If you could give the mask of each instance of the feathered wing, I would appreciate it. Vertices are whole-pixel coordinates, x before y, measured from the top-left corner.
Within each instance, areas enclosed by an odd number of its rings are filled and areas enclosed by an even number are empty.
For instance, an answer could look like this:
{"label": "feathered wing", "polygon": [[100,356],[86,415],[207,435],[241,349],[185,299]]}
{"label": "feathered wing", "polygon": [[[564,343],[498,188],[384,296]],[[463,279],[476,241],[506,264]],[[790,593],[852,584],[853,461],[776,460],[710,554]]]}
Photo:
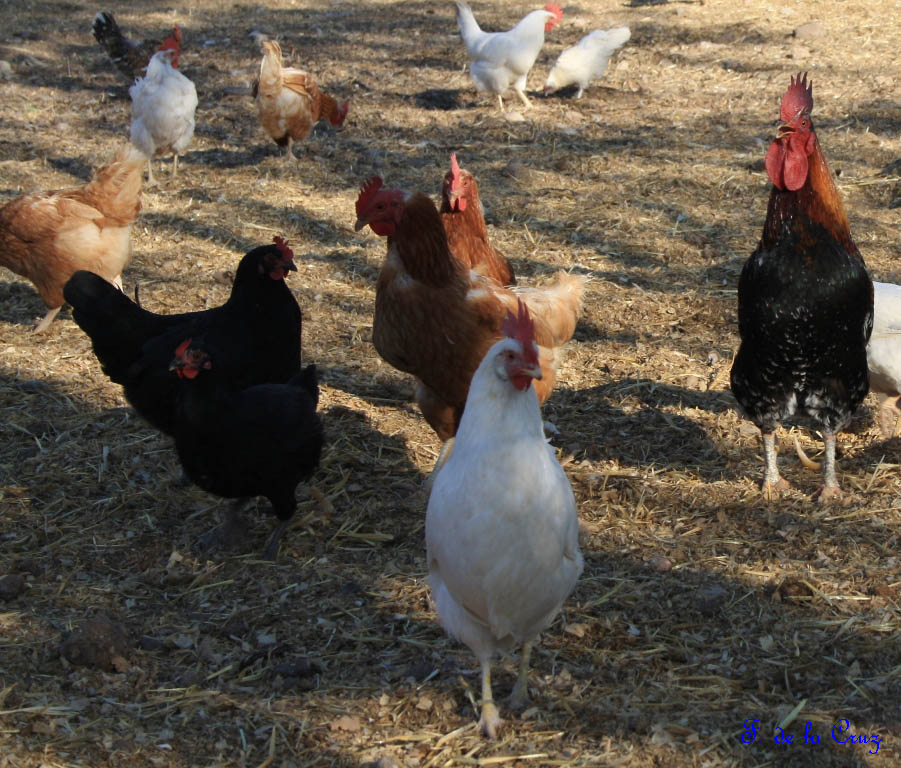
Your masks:
{"label": "feathered wing", "polygon": [[867,357],[871,390],[881,394],[894,395],[901,391],[901,286],[893,284],[874,282],[874,316],[873,329],[867,348]]}
{"label": "feathered wing", "polygon": [[563,88],[572,84],[578,84],[581,92],[591,80],[600,78],[606,70],[611,55],[630,39],[631,33],[629,27],[620,27],[607,30],[595,30],[582,38],[578,44],[562,52],[549,73],[546,85],[550,88]]}
{"label": "feathered wing", "polygon": [[33,282],[48,308],[61,307],[64,301],[62,290],[64,284],[76,269],[91,269],[110,281],[118,277],[130,259],[130,229],[140,209],[141,173],[146,157],[134,148],[127,147],[119,151],[113,162],[99,169],[92,181],[83,186],[45,194],[18,197],[0,209],[0,263]]}
{"label": "feathered wing", "polygon": [[198,104],[196,89],[192,81],[166,63],[156,53],[150,61],[146,77],[135,82],[130,91],[133,104],[131,132],[131,141],[148,156],[152,156],[156,150],[170,150],[179,155],[188,145],[194,133],[196,108]]}

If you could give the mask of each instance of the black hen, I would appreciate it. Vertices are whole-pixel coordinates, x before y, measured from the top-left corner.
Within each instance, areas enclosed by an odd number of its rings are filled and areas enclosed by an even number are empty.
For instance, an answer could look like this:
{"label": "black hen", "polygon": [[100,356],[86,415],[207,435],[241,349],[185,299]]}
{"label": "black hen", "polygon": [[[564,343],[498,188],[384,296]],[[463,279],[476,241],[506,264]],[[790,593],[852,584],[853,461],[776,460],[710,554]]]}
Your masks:
{"label": "black hen", "polygon": [[184,338],[201,335],[218,350],[217,367],[238,389],[269,382],[285,382],[300,371],[301,312],[284,279],[288,271],[296,271],[292,252],[280,237],[275,239],[277,244],[255,248],[243,257],[237,269],[231,295],[224,305],[207,310],[173,315],[159,315],[142,308],[105,280],[90,272],[79,271],[64,285],[63,296],[73,308],[73,318],[92,340],[94,351],[106,375],[113,381],[123,386],[125,396],[139,414],[152,425],[169,435],[174,434],[176,399],[180,386],[179,378],[168,370],[173,351]]}
{"label": "black hen", "polygon": [[841,495],[835,471],[835,434],[846,426],[866,395],[869,387],[866,348],[873,322],[873,287],[864,263],[850,235],[848,219],[811,123],[812,88],[800,74],[785,92],[781,107],[782,123],[766,157],[766,167],[773,185],[761,242],[742,270],[738,288],[738,312],[741,343],[731,371],[731,386],[739,405],[762,432],[766,462],[763,490],[766,496],[789,486],[777,469],[774,433],[780,422],[796,412],[808,414],[821,428],[825,442],[824,485],[820,498],[823,502]]}
{"label": "black hen", "polygon": [[[296,508],[295,493],[297,485],[311,475],[319,461],[323,439],[322,425],[316,411],[318,392],[315,366],[309,366],[284,384],[263,384],[241,389],[218,368],[219,355],[204,340],[187,338],[176,350],[171,366],[184,383],[179,392],[174,436],[177,451],[187,476],[205,491],[227,498],[266,497],[279,521],[264,550],[264,557],[275,559],[281,538]],[[235,525],[234,516],[223,525],[227,527]]]}

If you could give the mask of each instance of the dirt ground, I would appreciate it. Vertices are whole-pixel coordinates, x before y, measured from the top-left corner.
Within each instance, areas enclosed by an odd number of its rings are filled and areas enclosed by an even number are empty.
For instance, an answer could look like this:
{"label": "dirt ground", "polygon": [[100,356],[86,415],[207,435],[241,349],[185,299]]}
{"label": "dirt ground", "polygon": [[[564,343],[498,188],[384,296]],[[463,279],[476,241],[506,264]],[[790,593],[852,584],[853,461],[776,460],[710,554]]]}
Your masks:
{"label": "dirt ground", "polygon": [[[173,182],[158,159],[159,186],[145,191],[124,287],[140,284],[143,306],[165,313],[217,305],[230,293],[229,274],[245,251],[281,233],[294,246],[300,271],[288,280],[304,313],[303,358],[319,366],[328,446],[275,564],[258,559],[273,518],[254,512],[249,540],[231,551],[204,553],[195,541],[215,523],[222,501],[177,482],[179,464],[169,441],[140,421],[103,373],[66,309],[40,337],[30,327],[46,310],[29,282],[0,270],[0,767],[75,766],[482,766],[894,766],[901,762],[901,608],[899,439],[881,442],[868,406],[840,441],[839,474],[850,503],[822,508],[811,500],[820,478],[799,464],[787,429],[780,433],[780,467],[796,489],[775,503],[761,499],[762,456],[757,431],[736,413],[727,375],[737,343],[736,288],[739,269],[760,238],[769,186],[761,165],[790,74],[810,70],[818,135],[849,212],[852,232],[875,278],[901,283],[901,94],[897,0],[806,3],[678,2],[641,6],[596,2],[566,5],[564,23],[549,36],[530,79],[534,107],[509,120],[471,83],[450,0],[221,3],[201,0],[174,9],[140,1],[110,8],[134,37],[158,35],[177,22],[185,32],[181,70],[198,85],[197,131]],[[487,743],[476,729],[477,664],[466,648],[447,639],[430,608],[423,551],[424,481],[440,446],[411,401],[411,380],[380,361],[370,341],[375,285],[386,244],[369,231],[352,232],[359,183],[376,172],[391,186],[437,193],[452,150],[479,181],[493,240],[511,259],[522,283],[541,282],[562,267],[589,276],[584,312],[544,414],[562,433],[554,442],[575,491],[583,524],[584,576],[533,656],[531,709],[509,716],[500,739]],[[90,36],[96,6],[79,2],[4,2],[0,57],[11,64],[11,78],[0,82],[0,203],[21,193],[82,184],[129,134],[128,89]],[[248,88],[260,61],[253,29],[279,36],[287,61],[312,71],[326,90],[352,103],[345,129],[319,128],[288,167],[258,125]],[[593,28],[629,24],[633,38],[581,100],[537,93],[555,56]],[[538,3],[477,0],[474,13],[488,30],[506,29]],[[497,697],[512,689],[516,660],[507,659],[495,675]],[[815,434],[803,427],[794,431],[810,454],[822,450]],[[756,742],[742,743],[748,719],[759,721]],[[809,20],[821,22],[809,38],[791,33]],[[794,743],[774,743],[777,725]]]}

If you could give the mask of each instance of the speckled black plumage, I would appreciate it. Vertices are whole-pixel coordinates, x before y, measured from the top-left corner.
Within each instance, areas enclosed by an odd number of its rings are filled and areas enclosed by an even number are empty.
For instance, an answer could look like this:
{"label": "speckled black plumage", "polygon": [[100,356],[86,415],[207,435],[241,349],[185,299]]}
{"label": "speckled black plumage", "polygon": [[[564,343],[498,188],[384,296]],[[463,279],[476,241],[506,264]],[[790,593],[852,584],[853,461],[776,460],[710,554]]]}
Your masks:
{"label": "speckled black plumage", "polygon": [[808,190],[792,191],[773,189],[763,239],[742,270],[738,290],[738,313],[741,344],[731,372],[732,391],[746,415],[765,433],[772,432],[781,421],[796,412],[806,412],[831,435],[846,426],[866,395],[869,387],[866,348],[873,322],[873,288],[863,261],[853,243],[843,244],[805,209],[816,197]]}

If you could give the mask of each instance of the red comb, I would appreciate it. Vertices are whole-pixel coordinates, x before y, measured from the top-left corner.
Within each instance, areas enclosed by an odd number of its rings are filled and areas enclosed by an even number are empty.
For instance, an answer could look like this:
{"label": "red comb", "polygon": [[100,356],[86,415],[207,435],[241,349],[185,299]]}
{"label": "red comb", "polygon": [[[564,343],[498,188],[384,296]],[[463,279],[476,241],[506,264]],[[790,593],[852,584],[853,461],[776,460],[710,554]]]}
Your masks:
{"label": "red comb", "polygon": [[545,10],[551,13],[555,16],[556,19],[548,22],[552,27],[562,22],[563,16],[563,10],[557,3],[549,3],[545,5]]}
{"label": "red comb", "polygon": [[356,204],[356,211],[358,218],[362,216],[371,201],[378,191],[383,185],[383,181],[380,176],[375,176],[367,180],[362,186]]}
{"label": "red comb", "polygon": [[805,72],[791,78],[791,83],[782,98],[780,116],[783,122],[789,122],[795,119],[801,114],[811,112],[813,108],[812,83],[807,82],[807,73]]}
{"label": "red comb", "polygon": [[188,338],[177,347],[175,351],[175,355],[176,359],[182,359],[185,355],[191,343],[192,339]]}
{"label": "red comb", "polygon": [[450,157],[450,165],[452,181],[451,182],[451,188],[456,194],[460,194],[461,176],[460,168],[456,157],[456,153],[452,153]]}
{"label": "red comb", "polygon": [[512,312],[508,311],[502,325],[502,331],[505,336],[518,341],[522,345],[524,359],[529,362],[538,363],[537,350],[535,345],[534,324],[526,306],[521,299],[518,299],[518,313],[515,317]]}
{"label": "red comb", "polygon": [[293,260],[294,254],[292,250],[288,245],[286,240],[279,236],[274,236],[273,241],[283,258],[289,260]]}

